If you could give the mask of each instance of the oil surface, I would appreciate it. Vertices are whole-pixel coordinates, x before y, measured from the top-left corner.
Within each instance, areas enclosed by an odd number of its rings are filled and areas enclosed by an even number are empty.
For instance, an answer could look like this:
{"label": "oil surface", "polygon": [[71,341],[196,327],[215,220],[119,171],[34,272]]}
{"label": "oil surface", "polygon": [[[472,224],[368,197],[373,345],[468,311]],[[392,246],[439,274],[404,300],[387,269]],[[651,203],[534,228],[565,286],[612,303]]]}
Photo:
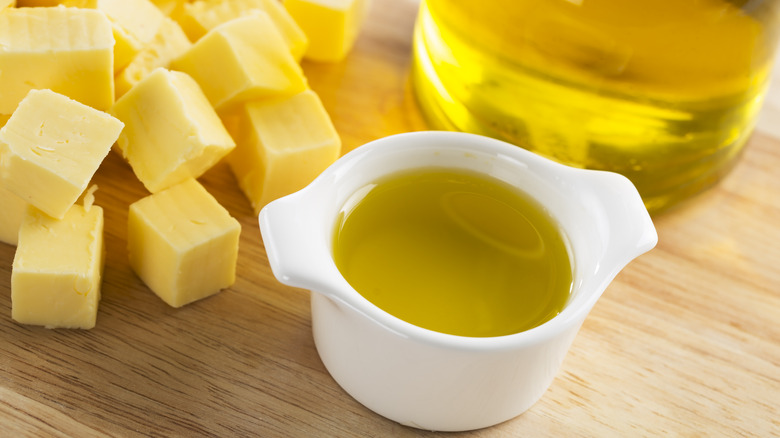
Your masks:
{"label": "oil surface", "polygon": [[422,5],[415,37],[413,80],[422,109],[434,127],[480,133],[514,143],[567,164],[621,172],[635,183],[650,211],[658,211],[713,184],[730,169],[751,132],[766,89],[776,40],[779,1],[665,0],[427,0]]}
{"label": "oil surface", "polygon": [[557,226],[535,201],[503,182],[465,171],[427,168],[393,175],[359,190],[344,206],[337,222],[333,246],[336,265],[345,278],[360,294],[385,311],[405,321],[427,329],[460,336],[481,337],[508,335],[535,327],[557,315],[568,301],[572,285],[572,271],[567,247]]}

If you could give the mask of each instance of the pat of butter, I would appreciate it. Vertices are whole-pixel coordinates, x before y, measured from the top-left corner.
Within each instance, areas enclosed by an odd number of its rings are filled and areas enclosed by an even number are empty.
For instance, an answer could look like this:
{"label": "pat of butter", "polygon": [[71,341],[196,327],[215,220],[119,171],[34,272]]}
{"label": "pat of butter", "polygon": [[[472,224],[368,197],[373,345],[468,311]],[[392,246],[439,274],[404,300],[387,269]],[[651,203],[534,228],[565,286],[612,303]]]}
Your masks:
{"label": "pat of butter", "polygon": [[266,12],[257,11],[253,14],[231,20],[214,28],[193,44],[192,48],[181,57],[171,63],[171,68],[188,73],[198,82],[211,103],[216,109],[221,110],[238,103],[258,98],[294,94],[306,89],[306,81],[301,68],[288,49],[286,44]]}
{"label": "pat of butter", "polygon": [[19,323],[45,326],[49,328],[77,328],[88,329],[95,326],[101,291],[101,279],[104,261],[103,238],[103,210],[97,206],[92,206],[88,209],[80,205],[73,205],[62,219],[55,219],[34,208],[29,208],[20,227],[18,245],[12,267],[11,284],[12,318]]}
{"label": "pat of butter", "polygon": [[43,8],[9,8],[0,15],[0,84],[0,114],[11,114],[30,89],[50,89],[99,110],[107,110],[114,103],[113,50],[114,41],[110,24],[105,15],[97,11],[60,7]]}
{"label": "pat of butter", "polygon": [[197,0],[190,3],[185,3],[183,13],[177,18],[191,41],[196,41],[213,28],[230,20],[251,14],[258,10],[266,12],[277,27],[295,59],[300,60],[308,46],[308,41],[304,33],[291,16],[278,0]]}
{"label": "pat of butter", "polygon": [[111,23],[116,44],[114,48],[114,71],[118,72],[123,68],[146,46],[152,42],[165,16],[150,0],[67,0],[62,4],[73,7],[95,9],[105,14]]}
{"label": "pat of butter", "polygon": [[191,178],[197,178],[231,151],[236,145],[212,107],[195,81],[185,73],[158,68],[141,80],[114,104],[111,113],[126,125],[117,142],[118,149],[130,165],[138,178],[150,192],[154,193]]}
{"label": "pat of butter", "polygon": [[132,204],[129,209],[127,238],[130,266],[152,291],[170,306],[179,307],[214,294],[234,284],[240,231],[240,224],[193,178],[168,189],[146,197]]}
{"label": "pat of butter", "polygon": [[[18,231],[23,217],[29,205],[12,192],[5,188],[0,179],[0,216],[0,241],[12,245],[16,245],[18,238]],[[5,125],[10,116],[0,115],[0,128]]]}
{"label": "pat of butter", "polygon": [[173,17],[181,13],[183,6],[188,0],[151,0],[154,5],[159,9],[167,16]]}
{"label": "pat of butter", "polygon": [[0,131],[0,180],[5,187],[27,202],[55,218],[62,218],[86,188],[92,177],[118,137],[123,127],[123,123],[107,114],[48,90],[30,90],[6,124]]}
{"label": "pat of butter", "polygon": [[369,0],[284,0],[284,6],[306,35],[309,41],[309,45],[304,57],[313,61],[334,62],[343,59],[349,52],[354,44],[362,24],[367,14],[369,4]]}
{"label": "pat of butter", "polygon": [[327,113],[315,92],[308,90],[291,97],[269,100],[254,101],[244,105],[226,117],[228,126],[237,143],[236,149],[227,160],[243,192],[250,201],[256,214],[268,202],[296,191],[307,185],[340,156],[341,141]]}
{"label": "pat of butter", "polygon": [[0,241],[12,245],[16,245],[18,240],[18,234],[20,225],[28,207],[27,203],[12,192],[4,188],[4,186],[0,185],[0,221]]}
{"label": "pat of butter", "polygon": [[3,8],[14,7],[15,5],[15,0],[0,0],[0,10],[5,9]]}
{"label": "pat of butter", "polygon": [[119,98],[154,69],[160,67],[167,68],[170,62],[184,53],[190,48],[191,44],[178,23],[169,18],[165,17],[155,37],[150,44],[140,51],[133,59],[115,78],[116,97]]}

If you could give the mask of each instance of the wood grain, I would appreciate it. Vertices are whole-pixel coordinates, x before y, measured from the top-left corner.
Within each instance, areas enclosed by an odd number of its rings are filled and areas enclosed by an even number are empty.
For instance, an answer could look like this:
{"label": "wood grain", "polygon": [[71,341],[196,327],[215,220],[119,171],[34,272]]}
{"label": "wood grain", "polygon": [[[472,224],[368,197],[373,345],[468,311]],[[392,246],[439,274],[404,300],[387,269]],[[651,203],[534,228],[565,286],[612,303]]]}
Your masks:
{"label": "wood grain", "polygon": [[[10,318],[10,269],[15,247],[0,244],[0,436],[132,436],[398,437],[450,435],[406,428],[369,412],[338,387],[321,364],[312,341],[308,292],[280,286],[271,275],[254,215],[225,165],[220,163],[200,180],[243,226],[236,284],[212,298],[172,310],[148,290],[129,268],[125,249],[127,206],[147,194],[124,162],[112,153],[96,175],[97,203],[105,207],[107,259],[97,327],[90,331],[52,330],[16,324]],[[720,185],[681,207],[655,219],[660,237],[659,246],[627,267],[611,285],[584,324],[553,385],[537,404],[520,417],[491,428],[456,435],[472,437],[560,436],[780,436],[780,224],[780,88],[771,89],[759,126],[738,166]],[[351,56],[340,64],[303,64],[312,88],[320,94],[344,140],[345,151],[381,136],[426,128],[408,89],[410,43],[417,3],[410,0],[375,0],[369,19]]]}

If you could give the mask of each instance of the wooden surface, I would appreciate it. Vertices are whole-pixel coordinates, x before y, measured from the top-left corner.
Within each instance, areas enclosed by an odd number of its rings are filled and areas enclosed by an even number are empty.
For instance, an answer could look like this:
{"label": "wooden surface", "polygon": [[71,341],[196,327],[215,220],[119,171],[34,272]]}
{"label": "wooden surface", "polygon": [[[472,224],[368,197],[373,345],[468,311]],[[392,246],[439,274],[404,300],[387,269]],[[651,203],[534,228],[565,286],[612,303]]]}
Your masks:
{"label": "wooden surface", "polygon": [[[280,286],[271,275],[254,216],[227,168],[220,164],[200,180],[243,225],[236,285],[213,297],[179,309],[171,309],[148,290],[128,267],[125,248],[126,206],[146,194],[129,168],[112,153],[97,174],[97,203],[105,207],[107,259],[97,327],[89,331],[52,330],[15,324],[11,319],[10,270],[15,248],[0,243],[0,436],[283,436],[287,437],[446,436],[404,427],[371,413],[342,391],[324,369],[312,342],[308,292]],[[491,428],[461,434],[470,437],[563,436],[780,436],[780,176],[780,83],[769,98],[758,129],[735,171],[714,189],[678,209],[656,219],[660,240],[658,247],[623,270],[585,322],[551,388],[536,405],[520,417]],[[369,20],[350,59],[335,65],[304,64],[312,87],[320,94],[344,140],[345,150],[385,135],[425,128],[410,96],[407,81],[411,35],[416,6],[412,0],[376,0]]]}

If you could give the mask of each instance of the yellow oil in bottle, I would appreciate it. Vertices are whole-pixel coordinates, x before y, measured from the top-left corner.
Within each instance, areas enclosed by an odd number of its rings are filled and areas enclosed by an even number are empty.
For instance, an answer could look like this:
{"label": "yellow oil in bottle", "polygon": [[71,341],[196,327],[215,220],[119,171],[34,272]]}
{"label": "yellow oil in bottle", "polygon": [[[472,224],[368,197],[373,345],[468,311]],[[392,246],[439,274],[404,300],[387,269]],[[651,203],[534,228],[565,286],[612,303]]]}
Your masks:
{"label": "yellow oil in bottle", "polygon": [[435,128],[473,132],[505,140],[567,164],[624,173],[636,185],[649,210],[655,213],[715,183],[732,167],[753,128],[768,81],[776,39],[778,0],[460,0],[424,0],[419,14],[414,43],[413,85],[424,113]]}
{"label": "yellow oil in bottle", "polygon": [[362,295],[381,309],[414,325],[443,333],[473,337],[503,336],[527,330],[548,321],[561,311],[569,298],[572,286],[572,268],[565,240],[557,226],[535,201],[507,184],[481,175],[459,170],[427,168],[405,172],[383,179],[360,190],[346,203],[340,214],[334,231],[333,250],[336,265],[346,280]]}

